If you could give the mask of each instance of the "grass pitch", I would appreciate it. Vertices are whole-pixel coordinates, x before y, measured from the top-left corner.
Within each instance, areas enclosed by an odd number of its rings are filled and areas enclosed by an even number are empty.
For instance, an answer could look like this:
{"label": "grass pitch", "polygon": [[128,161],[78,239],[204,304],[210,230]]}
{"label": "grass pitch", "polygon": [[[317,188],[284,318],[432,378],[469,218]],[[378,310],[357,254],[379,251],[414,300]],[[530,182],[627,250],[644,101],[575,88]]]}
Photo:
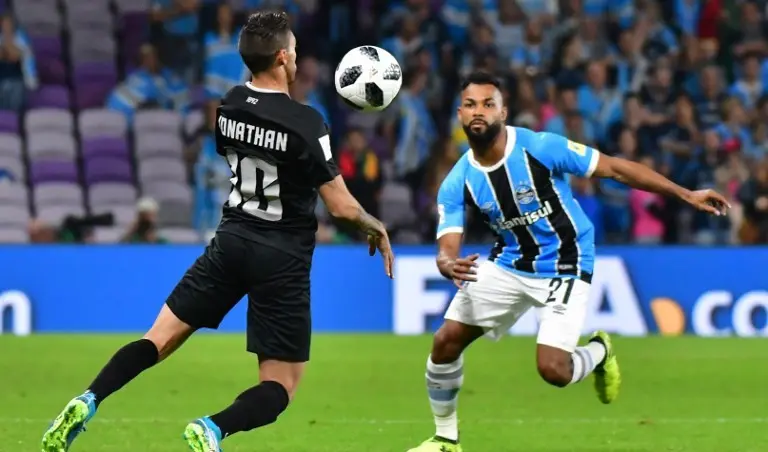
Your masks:
{"label": "grass pitch", "polygon": [[[562,390],[541,382],[535,370],[534,338],[506,338],[496,344],[481,339],[465,357],[465,384],[459,400],[462,442],[466,452],[562,451],[587,452],[620,451],[765,452],[768,442],[768,346],[764,340],[679,338],[615,339],[625,384],[617,401],[607,407],[598,402],[589,381]],[[414,446],[434,433],[422,374],[431,338],[375,335],[317,335],[314,339],[312,360],[293,406],[274,425],[225,439],[225,452],[398,452]],[[168,361],[147,372],[102,405],[97,416],[74,445],[71,452],[181,452],[187,450],[181,435],[188,420],[215,412],[229,404],[237,394],[257,381],[256,359],[244,351],[244,336],[203,334],[193,338]],[[49,422],[70,398],[81,392],[116,349],[136,336],[96,335],[41,335],[24,338],[0,336],[0,452],[39,451],[41,435]]]}

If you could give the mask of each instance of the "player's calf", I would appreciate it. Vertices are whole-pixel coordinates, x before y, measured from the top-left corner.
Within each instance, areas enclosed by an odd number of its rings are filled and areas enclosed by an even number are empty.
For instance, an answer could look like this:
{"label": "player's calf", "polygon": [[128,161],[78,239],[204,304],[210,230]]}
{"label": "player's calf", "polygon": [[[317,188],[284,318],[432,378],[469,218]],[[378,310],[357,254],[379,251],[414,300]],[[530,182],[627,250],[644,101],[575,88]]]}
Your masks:
{"label": "player's calf", "polygon": [[426,365],[426,380],[429,398],[436,426],[436,439],[445,443],[458,442],[458,425],[457,412],[458,394],[463,382],[463,365],[462,354],[466,347],[483,334],[483,329],[467,325],[455,321],[447,320],[434,336],[432,349]]}
{"label": "player's calf", "polygon": [[541,377],[550,384],[557,387],[564,387],[582,381],[594,371],[603,361],[606,355],[606,348],[602,343],[593,341],[582,347],[576,347],[573,353],[549,345],[537,344],[537,369]]}
{"label": "player's calf", "polygon": [[279,361],[275,360],[267,360],[260,363],[260,375],[261,383],[241,393],[229,407],[214,415],[202,419],[212,425],[216,431],[219,439],[223,439],[235,433],[248,431],[274,423],[282,412],[286,410],[294,394],[303,373],[305,364]]}

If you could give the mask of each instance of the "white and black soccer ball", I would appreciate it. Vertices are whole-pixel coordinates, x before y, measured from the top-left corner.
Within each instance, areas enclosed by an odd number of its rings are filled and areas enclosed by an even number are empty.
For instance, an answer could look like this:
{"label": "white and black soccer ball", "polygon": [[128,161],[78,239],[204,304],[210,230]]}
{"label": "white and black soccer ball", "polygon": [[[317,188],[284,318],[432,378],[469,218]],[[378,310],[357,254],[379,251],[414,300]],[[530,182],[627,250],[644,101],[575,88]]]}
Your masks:
{"label": "white and black soccer ball", "polygon": [[350,50],[340,61],[335,72],[335,84],[337,92],[346,103],[357,110],[366,111],[381,111],[391,104],[397,95],[402,85],[402,70],[396,59],[388,52],[381,48],[373,46],[362,46]]}

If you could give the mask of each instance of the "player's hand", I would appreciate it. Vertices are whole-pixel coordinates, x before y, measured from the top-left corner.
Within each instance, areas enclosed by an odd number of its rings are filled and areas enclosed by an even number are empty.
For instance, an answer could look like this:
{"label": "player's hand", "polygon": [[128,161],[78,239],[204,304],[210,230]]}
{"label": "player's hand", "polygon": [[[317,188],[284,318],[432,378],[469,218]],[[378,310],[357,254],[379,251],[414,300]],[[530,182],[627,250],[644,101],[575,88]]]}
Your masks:
{"label": "player's hand", "polygon": [[382,236],[368,235],[369,253],[370,256],[375,256],[377,248],[384,261],[385,271],[387,275],[390,279],[393,279],[393,274],[394,256],[388,235],[385,230]]}
{"label": "player's hand", "polygon": [[466,282],[472,282],[477,281],[476,270],[478,265],[476,261],[479,257],[479,254],[473,254],[464,258],[458,258],[453,262],[451,270],[451,275],[455,285],[461,289]]}
{"label": "player's hand", "polygon": [[724,196],[710,189],[693,191],[685,200],[685,201],[698,210],[706,212],[718,216],[725,215],[731,206],[727,201]]}

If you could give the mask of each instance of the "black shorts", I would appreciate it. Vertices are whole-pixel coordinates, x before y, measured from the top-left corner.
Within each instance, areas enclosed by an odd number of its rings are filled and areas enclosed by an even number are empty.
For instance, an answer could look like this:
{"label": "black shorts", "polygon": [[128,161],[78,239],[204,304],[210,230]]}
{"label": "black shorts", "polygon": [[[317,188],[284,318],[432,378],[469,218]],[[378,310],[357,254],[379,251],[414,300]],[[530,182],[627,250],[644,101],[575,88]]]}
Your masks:
{"label": "black shorts", "polygon": [[167,299],[166,304],[177,317],[194,328],[207,328],[216,329],[227,314],[244,296],[248,294],[247,333],[247,350],[258,355],[260,360],[272,359],[289,362],[304,362],[309,361],[311,334],[310,293],[310,265],[290,254],[277,248],[246,240],[236,235],[218,232],[204,252],[188,270]]}

